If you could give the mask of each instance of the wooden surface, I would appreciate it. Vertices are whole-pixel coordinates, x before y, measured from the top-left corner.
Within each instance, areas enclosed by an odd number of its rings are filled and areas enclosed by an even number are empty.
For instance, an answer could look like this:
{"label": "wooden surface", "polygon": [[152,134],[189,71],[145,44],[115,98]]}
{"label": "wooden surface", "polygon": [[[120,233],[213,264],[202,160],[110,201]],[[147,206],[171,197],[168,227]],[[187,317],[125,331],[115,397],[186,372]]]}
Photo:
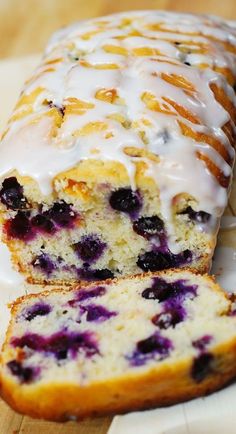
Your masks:
{"label": "wooden surface", "polygon": [[49,37],[54,30],[71,22],[77,20],[126,10],[137,9],[167,9],[177,11],[183,11],[199,13],[206,13],[217,14],[229,19],[236,19],[236,0],[120,0],[18,0],[0,0],[0,57],[19,56],[42,51]]}
{"label": "wooden surface", "polygon": [[[0,57],[4,58],[23,55],[42,51],[51,33],[56,29],[73,21],[90,17],[131,9],[154,9],[158,8],[192,12],[217,14],[230,19],[236,19],[236,0],[230,0],[219,1],[215,0],[196,0],[191,2],[187,0],[121,0],[117,1],[111,0],[0,0]],[[105,418],[90,420],[79,423],[56,424],[42,421],[37,421],[16,414],[7,405],[0,401],[0,434],[106,434],[112,418]],[[29,70],[35,62],[35,58],[29,58],[16,60],[12,58],[0,63],[0,128],[8,115],[19,90],[19,86],[25,77],[29,75]],[[235,232],[233,238],[232,235],[220,236],[220,243],[236,245]],[[229,215],[236,214],[236,203],[231,202],[231,206],[225,211]],[[236,182],[232,193],[236,198]]]}

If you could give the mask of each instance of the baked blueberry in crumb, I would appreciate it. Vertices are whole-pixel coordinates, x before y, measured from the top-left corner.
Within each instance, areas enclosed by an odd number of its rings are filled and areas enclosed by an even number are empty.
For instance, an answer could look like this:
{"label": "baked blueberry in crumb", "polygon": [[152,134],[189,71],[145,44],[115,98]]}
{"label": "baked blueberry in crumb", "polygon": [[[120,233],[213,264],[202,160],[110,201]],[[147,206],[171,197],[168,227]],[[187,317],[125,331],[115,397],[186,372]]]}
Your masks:
{"label": "baked blueberry in crumb", "polygon": [[107,320],[114,316],[118,315],[117,314],[116,312],[107,310],[106,308],[100,305],[91,304],[91,305],[84,306],[80,309],[82,309],[82,311],[86,312],[86,320],[90,322],[93,321],[95,321],[102,322]]}
{"label": "baked blueberry in crumb", "polygon": [[114,209],[118,211],[121,211],[130,214],[137,212],[141,207],[142,204],[140,196],[138,192],[139,191],[133,191],[132,189],[128,188],[120,188],[120,189],[113,191],[110,196],[109,200],[110,206]]}
{"label": "baked blueberry in crumb", "polygon": [[155,215],[156,216],[146,217],[141,217],[133,223],[133,230],[138,234],[148,239],[161,233],[164,229],[164,224],[162,220],[157,216]]}
{"label": "baked blueberry in crumb", "polygon": [[197,285],[188,285],[186,281],[182,279],[172,282],[166,282],[165,280],[158,277],[153,278],[153,282],[152,286],[145,289],[141,294],[143,298],[148,299],[158,300],[159,302],[163,302],[169,300],[181,300],[187,296],[190,297],[195,297],[197,294]]}
{"label": "baked blueberry in crumb", "polygon": [[84,301],[88,299],[101,296],[105,294],[106,292],[106,291],[105,287],[101,286],[98,286],[91,289],[85,290],[82,289],[78,291],[76,295],[76,299],[72,300],[71,299],[68,303],[73,306],[73,303],[76,303]]}
{"label": "baked blueberry in crumb", "polygon": [[73,245],[73,247],[81,260],[87,263],[90,263],[98,259],[102,254],[106,246],[106,243],[102,242],[96,234],[90,234],[92,235],[87,235],[83,236],[79,242]]}
{"label": "baked blueberry in crumb", "polygon": [[198,357],[194,358],[194,359],[191,370],[191,375],[197,384],[198,383],[202,382],[212,371],[212,366],[214,358],[212,354],[208,353],[203,353],[198,356]]}
{"label": "baked blueberry in crumb", "polygon": [[3,181],[1,190],[0,191],[0,198],[1,202],[9,209],[16,210],[28,209],[29,205],[26,198],[24,196],[23,192],[23,188],[19,183],[16,178],[17,177],[9,177]]}
{"label": "baked blueberry in crumb", "polygon": [[32,321],[35,317],[40,316],[44,316],[51,312],[51,306],[42,302],[39,302],[32,306],[28,309],[26,311],[24,314],[24,318],[28,321]]}
{"label": "baked blueberry in crumb", "polygon": [[211,216],[212,215],[204,211],[194,211],[189,205],[185,210],[180,213],[183,214],[187,214],[190,220],[191,220],[197,223],[206,223],[210,220]]}
{"label": "baked blueberry in crumb", "polygon": [[32,218],[31,221],[31,225],[36,229],[42,232],[49,234],[53,234],[56,232],[56,228],[53,222],[48,218],[44,215],[40,214],[38,214]]}
{"label": "baked blueberry in crumb", "polygon": [[41,336],[36,333],[30,333],[26,334],[21,337],[17,338],[12,338],[11,343],[14,347],[25,348],[25,347],[35,351],[44,352],[53,355],[57,360],[61,360],[70,357],[75,357],[78,352],[83,352],[88,358],[98,353],[98,349],[94,335],[90,332],[78,332],[60,331],[48,337]]}
{"label": "baked blueberry in crumb", "polygon": [[152,251],[139,255],[137,262],[138,267],[145,271],[157,271],[174,267],[178,267],[192,262],[192,254],[190,250],[186,249],[186,250],[178,254],[174,254],[170,252]]}
{"label": "baked blueberry in crumb", "polygon": [[201,351],[204,351],[206,348],[211,342],[213,338],[211,335],[205,335],[200,338],[192,342],[193,347]]}
{"label": "baked blueberry in crumb", "polygon": [[7,365],[8,369],[11,371],[12,375],[17,376],[22,383],[29,383],[34,379],[35,375],[35,370],[29,367],[23,367],[21,362],[18,362],[17,360],[13,360],[7,363]]}
{"label": "baked blueberry in crumb", "polygon": [[136,348],[132,355],[126,357],[130,362],[132,366],[140,366],[144,364],[149,360],[153,359],[157,354],[159,358],[163,359],[167,357],[173,348],[172,342],[169,339],[162,336],[158,333],[155,333],[147,338],[142,340],[137,343]]}
{"label": "baked blueberry in crumb", "polygon": [[49,277],[53,272],[56,268],[56,265],[52,260],[46,253],[43,253],[39,255],[35,257],[35,258],[32,262],[32,266],[36,268],[38,268],[43,272]]}
{"label": "baked blueberry in crumb", "polygon": [[14,238],[16,238],[20,240],[27,241],[31,240],[34,236],[35,234],[31,226],[30,219],[28,213],[26,213],[22,211],[18,211],[18,212],[14,218],[6,222],[5,227],[8,236]]}
{"label": "baked blueberry in crumb", "polygon": [[168,257],[164,254],[157,252],[151,251],[143,254],[139,255],[137,263],[138,267],[142,269],[144,271],[156,271],[169,268],[171,265],[169,264]]}
{"label": "baked blueberry in crumb", "polygon": [[51,208],[43,213],[44,215],[45,216],[52,220],[53,220],[54,223],[60,227],[70,228],[73,227],[73,224],[77,216],[75,212],[72,208],[71,204],[66,203],[64,200],[60,200],[62,201],[55,202]]}
{"label": "baked blueberry in crumb", "polygon": [[22,348],[26,347],[31,349],[33,350],[37,350],[39,351],[42,347],[43,349],[44,338],[39,335],[35,333],[27,333],[21,337],[13,337],[11,340],[11,345],[15,346],[13,347],[18,347]]}
{"label": "baked blueberry in crumb", "polygon": [[162,313],[155,315],[152,319],[152,323],[157,326],[161,329],[168,329],[169,327],[173,327],[173,329],[176,325],[184,320],[186,313],[184,309],[181,305],[176,305],[174,306],[170,306],[163,311]]}
{"label": "baked blueberry in crumb", "polygon": [[103,280],[110,279],[114,278],[114,273],[110,270],[106,268],[104,269],[90,269],[87,265],[86,267],[84,263],[84,267],[81,269],[77,269],[79,278],[90,281],[91,280]]}

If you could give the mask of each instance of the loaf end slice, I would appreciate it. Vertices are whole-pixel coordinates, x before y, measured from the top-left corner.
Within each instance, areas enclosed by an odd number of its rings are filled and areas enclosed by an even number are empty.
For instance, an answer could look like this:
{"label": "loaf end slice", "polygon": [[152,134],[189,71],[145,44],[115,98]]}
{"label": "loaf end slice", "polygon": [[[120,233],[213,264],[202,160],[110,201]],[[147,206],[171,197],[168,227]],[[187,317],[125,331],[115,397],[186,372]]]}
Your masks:
{"label": "loaf end slice", "polygon": [[1,395],[16,411],[34,417],[52,420],[65,420],[119,413],[173,404],[207,394],[220,388],[233,379],[236,373],[236,317],[233,303],[211,278],[184,269],[154,273],[68,289],[56,289],[36,295],[29,295],[19,299],[12,305],[12,317],[3,348],[1,363]]}

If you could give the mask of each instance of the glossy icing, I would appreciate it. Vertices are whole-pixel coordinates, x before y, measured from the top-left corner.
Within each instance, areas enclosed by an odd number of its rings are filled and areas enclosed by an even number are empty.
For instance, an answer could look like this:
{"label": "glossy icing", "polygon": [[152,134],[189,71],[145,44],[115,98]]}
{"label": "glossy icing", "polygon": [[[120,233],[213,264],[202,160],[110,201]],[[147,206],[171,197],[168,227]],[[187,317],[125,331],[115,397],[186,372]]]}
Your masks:
{"label": "glossy icing", "polygon": [[[146,174],[154,178],[160,190],[162,215],[169,226],[169,235],[174,231],[171,224],[172,214],[172,200],[177,194],[186,192],[198,201],[199,207],[217,218],[221,215],[227,201],[227,189],[223,187],[195,153],[200,152],[212,161],[226,177],[231,175],[231,166],[220,153],[210,145],[183,135],[179,122],[183,122],[195,132],[200,132],[217,139],[230,159],[234,159],[234,150],[222,128],[228,121],[235,128],[228,112],[217,102],[210,86],[214,84],[223,89],[229,100],[236,105],[235,93],[222,74],[212,69],[227,68],[236,76],[236,57],[232,48],[236,48],[236,29],[233,24],[215,17],[154,11],[140,11],[113,15],[77,23],[56,33],[51,39],[42,62],[26,85],[1,144],[0,173],[2,177],[15,168],[22,174],[36,179],[44,195],[50,193],[52,180],[55,175],[74,166],[83,159],[94,159],[119,161],[126,167],[132,187],[135,188],[135,163],[139,158],[147,163]],[[155,161],[146,156],[137,158],[127,155],[125,147],[133,147],[150,152],[159,158]],[[179,105],[194,117],[189,120],[179,111]],[[178,87],[169,80],[176,76],[181,82]],[[230,44],[231,49],[227,51],[222,44]],[[98,92],[108,91],[105,99]]]}

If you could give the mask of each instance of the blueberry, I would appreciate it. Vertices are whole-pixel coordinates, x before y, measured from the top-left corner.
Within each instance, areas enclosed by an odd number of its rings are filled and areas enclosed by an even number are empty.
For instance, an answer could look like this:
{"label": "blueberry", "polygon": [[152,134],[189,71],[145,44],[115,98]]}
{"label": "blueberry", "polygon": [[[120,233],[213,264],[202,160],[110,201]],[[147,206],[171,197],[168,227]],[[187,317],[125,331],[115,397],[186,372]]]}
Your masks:
{"label": "blueberry", "polygon": [[93,278],[96,280],[103,280],[110,279],[114,278],[114,273],[110,270],[106,268],[105,269],[101,269],[93,270]]}
{"label": "blueberry", "polygon": [[26,199],[23,194],[23,188],[19,183],[16,178],[17,177],[12,177],[5,179],[2,184],[2,188],[0,192],[0,199],[3,204],[9,209],[16,210],[24,209],[28,208],[29,205]]}
{"label": "blueberry", "polygon": [[144,271],[156,271],[169,268],[172,266],[169,262],[169,258],[164,254],[160,252],[158,252],[150,251],[143,254],[139,255],[137,263],[138,267],[142,269]]}
{"label": "blueberry", "polygon": [[58,332],[47,339],[44,347],[44,351],[51,353],[59,360],[67,358],[69,354],[75,356],[78,351],[83,351],[88,356],[92,356],[98,352],[96,345],[91,334],[87,332],[80,333]]}
{"label": "blueberry", "polygon": [[153,317],[152,320],[153,324],[157,326],[161,329],[167,329],[170,327],[175,327],[175,325],[183,321],[185,316],[185,312],[183,308],[181,306],[177,306],[172,308],[167,309],[163,312]]}
{"label": "blueberry", "polygon": [[48,210],[44,212],[44,215],[50,219],[54,221],[54,223],[60,227],[72,227],[77,215],[73,210],[71,204],[66,203],[64,200],[60,200],[62,201],[56,202],[54,203],[52,207]]}
{"label": "blueberry", "polygon": [[106,291],[105,287],[101,286],[97,286],[97,287],[90,289],[86,290],[79,290],[77,295],[77,299],[78,301],[82,301],[87,300],[87,299],[96,297],[104,295],[106,292]]}
{"label": "blueberry", "polygon": [[211,216],[212,215],[204,211],[194,211],[189,205],[185,210],[180,213],[181,214],[187,214],[190,220],[191,220],[197,223],[206,223],[210,220]]}
{"label": "blueberry", "polygon": [[127,213],[133,213],[138,211],[141,207],[141,199],[139,193],[136,191],[134,191],[129,188],[121,188],[117,190],[112,192],[109,199],[110,206],[114,209],[118,211],[121,211]]}
{"label": "blueberry", "polygon": [[51,312],[51,306],[47,305],[48,304],[40,303],[41,302],[37,303],[28,309],[27,310],[24,315],[24,318],[28,321],[30,321],[34,319],[35,317],[40,316],[44,316]]}
{"label": "blueberry", "polygon": [[78,351],[82,351],[89,357],[99,352],[98,351],[95,340],[93,334],[88,332],[78,333],[80,332],[75,333],[66,331],[62,331],[54,334],[46,338],[35,333],[30,333],[26,334],[21,337],[17,338],[12,338],[11,343],[14,347],[24,348],[25,347],[35,351],[43,352],[54,355],[59,361],[68,357],[68,355],[72,356],[72,357],[76,355]]}
{"label": "blueberry", "polygon": [[211,335],[205,335],[200,338],[192,342],[193,347],[201,351],[204,351],[207,345],[208,346],[212,340],[213,339]]}
{"label": "blueberry", "polygon": [[56,334],[55,336],[51,337],[51,338],[45,347],[45,350],[48,352],[53,353],[58,360],[66,359],[68,354],[69,349],[71,348],[71,344],[70,340],[66,334]]}
{"label": "blueberry", "polygon": [[39,255],[35,257],[35,258],[32,262],[33,267],[38,268],[42,271],[48,276],[50,276],[56,268],[56,265],[52,260],[46,253],[43,253]]}
{"label": "blueberry", "polygon": [[44,338],[35,333],[28,333],[18,338],[12,338],[11,343],[14,347],[18,347],[22,348],[26,347],[33,350],[41,350],[43,347],[44,342]]}
{"label": "blueberry", "polygon": [[18,212],[14,218],[6,223],[6,228],[8,236],[19,239],[25,241],[27,241],[33,238],[35,234],[31,226],[30,220],[28,214],[21,211],[18,211]]}
{"label": "blueberry", "polygon": [[154,282],[153,287],[147,288],[142,292],[142,297],[146,299],[158,300],[160,302],[164,301],[168,299],[174,295],[174,293],[172,289],[172,286],[163,280],[159,279]]}
{"label": "blueberry", "polygon": [[40,214],[38,214],[31,219],[31,224],[34,228],[38,229],[43,232],[50,234],[54,234],[56,230],[56,228],[53,222],[48,218],[44,215]]}
{"label": "blueberry", "polygon": [[29,367],[23,367],[21,362],[18,362],[17,360],[13,360],[7,363],[7,365],[8,369],[11,371],[12,375],[17,376],[21,382],[26,383],[28,383],[32,381],[34,377],[34,373],[35,374],[33,369]]}
{"label": "blueberry", "polygon": [[171,347],[172,347],[171,343],[169,339],[165,338],[160,335],[156,333],[156,334],[153,335],[145,339],[138,342],[137,345],[137,351],[142,354],[146,354],[154,352],[156,352],[160,354],[166,355],[168,354]]}
{"label": "blueberry", "polygon": [[106,246],[106,243],[102,242],[97,235],[93,234],[89,235],[87,235],[82,237],[80,242],[77,243],[73,246],[76,252],[81,259],[85,262],[90,263],[98,259],[102,254]]}
{"label": "blueberry", "polygon": [[214,359],[213,355],[209,353],[203,353],[198,356],[199,357],[194,358],[194,359],[191,370],[191,375],[197,384],[198,383],[202,382],[212,371],[212,363]]}
{"label": "blueberry", "polygon": [[148,239],[149,238],[153,236],[157,235],[164,230],[164,225],[162,220],[157,216],[153,216],[149,217],[142,217],[137,220],[133,223],[133,230],[140,235]]}
{"label": "blueberry", "polygon": [[92,280],[96,281],[110,279],[114,278],[114,273],[110,270],[106,268],[104,269],[91,269],[86,266],[85,265],[83,269],[79,269],[78,272],[80,278],[86,280]]}
{"label": "blueberry", "polygon": [[87,312],[86,319],[86,320],[90,322],[93,321],[104,321],[110,319],[112,316],[116,316],[117,314],[116,312],[110,311],[108,310],[104,307],[100,305],[96,305],[92,304],[94,305],[88,305],[82,308]]}
{"label": "blueberry", "polygon": [[181,300],[187,296],[195,297],[197,294],[197,285],[188,285],[185,280],[178,280],[174,282],[167,282],[163,279],[157,277],[153,279],[153,285],[150,287],[145,289],[141,294],[143,298],[148,299],[152,299],[160,301],[158,302],[163,302],[169,300],[177,300],[177,299]]}
{"label": "blueberry", "polygon": [[137,262],[138,267],[139,267],[144,271],[157,271],[174,267],[178,267],[191,262],[192,258],[192,252],[187,249],[179,254],[174,254],[170,252],[160,252],[152,251],[139,255]]}

